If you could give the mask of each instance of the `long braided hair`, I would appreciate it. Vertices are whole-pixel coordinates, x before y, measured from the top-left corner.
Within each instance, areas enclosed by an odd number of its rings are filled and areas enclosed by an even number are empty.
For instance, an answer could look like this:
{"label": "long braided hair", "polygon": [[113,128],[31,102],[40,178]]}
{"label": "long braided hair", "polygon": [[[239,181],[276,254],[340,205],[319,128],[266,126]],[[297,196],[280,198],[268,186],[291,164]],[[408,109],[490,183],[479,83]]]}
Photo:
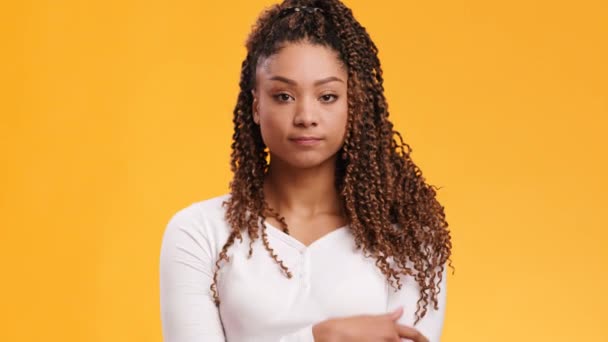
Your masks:
{"label": "long braided hair", "polygon": [[378,57],[378,50],[363,26],[354,17],[352,11],[339,0],[285,0],[280,4],[267,8],[259,17],[246,41],[247,55],[242,63],[239,94],[233,117],[234,129],[231,158],[231,170],[235,174],[230,184],[231,195],[224,204],[231,232],[219,255],[211,287],[216,305],[220,303],[217,288],[217,276],[222,261],[229,261],[227,250],[238,239],[243,242],[242,233],[246,230],[250,241],[249,256],[253,253],[252,243],[261,236],[264,247],[287,277],[292,278],[292,273],[269,245],[265,223],[266,215],[272,215],[280,222],[284,232],[289,233],[285,219],[265,203],[263,190],[264,176],[268,169],[268,151],[262,139],[260,128],[253,122],[252,109],[255,72],[259,61],[276,53],[287,43],[304,41],[328,47],[336,51],[348,71],[348,116],[345,140],[337,159],[335,185],[357,246],[366,256],[376,258],[376,264],[393,287],[401,288],[400,275],[411,275],[421,288],[416,313],[416,323],[425,316],[429,302],[437,309],[439,288],[445,263],[449,260],[451,268],[451,241],[443,207],[436,199],[435,187],[426,183],[419,168],[414,164],[410,156],[412,150],[388,119],[388,107],[384,95],[382,71]]}

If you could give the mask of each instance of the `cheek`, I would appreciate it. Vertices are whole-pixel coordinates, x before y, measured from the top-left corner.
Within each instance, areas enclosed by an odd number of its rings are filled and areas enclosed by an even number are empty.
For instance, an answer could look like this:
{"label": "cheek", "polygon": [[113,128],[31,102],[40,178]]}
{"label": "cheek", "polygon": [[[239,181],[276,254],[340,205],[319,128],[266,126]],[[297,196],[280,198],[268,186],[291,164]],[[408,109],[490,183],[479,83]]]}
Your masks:
{"label": "cheek", "polygon": [[289,119],[291,115],[287,109],[281,108],[277,108],[277,106],[266,106],[262,111],[261,116],[261,120],[266,126],[279,128],[284,127],[290,123]]}
{"label": "cheek", "polygon": [[282,104],[278,104],[269,96],[262,96],[259,105],[258,110],[259,108],[260,123],[264,125],[264,126],[276,128],[283,127],[288,123],[288,119],[291,114],[288,107]]}
{"label": "cheek", "polygon": [[331,124],[332,130],[336,132],[337,138],[342,138],[345,134],[347,126],[348,118],[348,109],[346,104],[332,116]]}
{"label": "cheek", "polygon": [[290,124],[288,115],[283,115],[274,111],[270,111],[266,110],[263,114],[260,115],[260,126],[262,137],[264,141],[267,146],[273,145],[273,142],[279,142],[283,140]]}

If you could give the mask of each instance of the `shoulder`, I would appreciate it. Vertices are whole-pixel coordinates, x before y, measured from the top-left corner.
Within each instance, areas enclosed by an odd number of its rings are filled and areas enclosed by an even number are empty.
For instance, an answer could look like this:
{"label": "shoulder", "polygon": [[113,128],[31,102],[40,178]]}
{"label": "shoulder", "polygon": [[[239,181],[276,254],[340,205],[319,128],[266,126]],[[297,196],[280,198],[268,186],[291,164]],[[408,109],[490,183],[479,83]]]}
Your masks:
{"label": "shoulder", "polygon": [[210,219],[223,218],[225,211],[223,204],[231,196],[228,194],[222,195],[207,199],[194,202],[186,206],[181,208],[170,217],[169,224],[186,223],[188,222],[195,223]]}
{"label": "shoulder", "polygon": [[230,198],[229,193],[211,198],[194,202],[178,210],[171,216],[166,225],[163,240],[177,240],[189,239],[204,240],[207,244],[214,245],[213,240],[221,240],[228,236],[229,229],[225,219],[225,210],[223,203]]}

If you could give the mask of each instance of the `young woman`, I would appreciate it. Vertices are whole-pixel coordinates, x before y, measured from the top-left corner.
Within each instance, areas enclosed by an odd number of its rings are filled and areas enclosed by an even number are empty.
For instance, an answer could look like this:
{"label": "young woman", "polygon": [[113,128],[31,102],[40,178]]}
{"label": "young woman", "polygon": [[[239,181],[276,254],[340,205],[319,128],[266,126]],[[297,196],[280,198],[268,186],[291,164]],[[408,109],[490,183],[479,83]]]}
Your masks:
{"label": "young woman", "polygon": [[195,203],[177,212],[169,221],[161,244],[160,281],[163,334],[165,342],[262,341],[439,341],[443,324],[446,298],[446,263],[450,260],[451,243],[443,208],[410,156],[411,150],[389,121],[377,49],[364,28],[355,19],[350,9],[338,0],[286,0],[262,13],[247,41],[247,56],[243,63],[238,100],[235,108],[231,166],[234,175],[229,194]]}

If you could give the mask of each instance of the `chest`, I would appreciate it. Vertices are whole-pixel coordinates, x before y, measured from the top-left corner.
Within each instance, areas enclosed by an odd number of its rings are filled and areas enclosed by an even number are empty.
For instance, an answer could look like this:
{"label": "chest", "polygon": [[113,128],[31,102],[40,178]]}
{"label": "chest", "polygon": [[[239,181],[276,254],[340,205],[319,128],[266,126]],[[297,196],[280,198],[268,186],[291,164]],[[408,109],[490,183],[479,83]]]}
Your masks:
{"label": "chest", "polygon": [[275,228],[267,229],[269,243],[274,253],[292,273],[292,279],[286,276],[259,239],[254,242],[254,251],[252,257],[248,258],[249,241],[244,238],[243,243],[237,242],[227,251],[230,258],[229,263],[223,263],[218,274],[218,290],[221,302],[220,313],[227,335],[231,332],[239,332],[250,336],[257,335],[267,331],[291,330],[295,327],[317,322],[328,318],[361,314],[377,314],[386,312],[388,286],[384,276],[375,264],[375,259],[364,257],[362,251],[356,249],[353,237],[346,227],[329,233],[307,246]]}

